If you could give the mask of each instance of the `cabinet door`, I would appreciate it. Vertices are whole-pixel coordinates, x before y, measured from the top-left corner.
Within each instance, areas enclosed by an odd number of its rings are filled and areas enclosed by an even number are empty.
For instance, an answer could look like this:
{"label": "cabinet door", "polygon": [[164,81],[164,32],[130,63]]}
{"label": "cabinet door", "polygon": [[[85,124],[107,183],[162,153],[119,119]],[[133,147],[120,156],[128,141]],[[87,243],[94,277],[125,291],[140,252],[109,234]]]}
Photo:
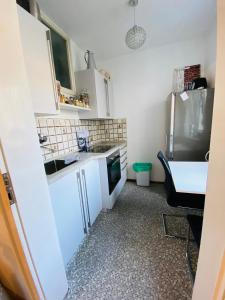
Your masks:
{"label": "cabinet door", "polygon": [[34,112],[41,114],[56,114],[59,108],[57,91],[56,86],[56,81],[54,72],[50,42],[50,37],[48,28],[44,26],[41,22],[36,19],[19,6],[17,6],[18,11],[20,30],[23,50],[26,70],[30,88],[31,98],[33,104]]}
{"label": "cabinet door", "polygon": [[49,186],[52,203],[55,219],[57,229],[59,238],[60,245],[65,265],[68,263],[77,249],[85,235],[84,231],[85,224],[83,223],[82,206],[80,194],[80,189],[77,176],[77,172],[72,172],[67,174]]}
{"label": "cabinet door", "polygon": [[109,117],[109,97],[108,84],[103,75],[96,70],[95,71],[95,78],[96,96],[97,101],[98,117],[101,118],[105,118]]}
{"label": "cabinet door", "polygon": [[97,160],[93,160],[88,163],[81,169],[82,183],[83,191],[85,200],[85,204],[87,213],[88,224],[89,228],[94,222],[100,212],[102,208],[102,197],[101,192],[100,181],[99,164]]}
{"label": "cabinet door", "polygon": [[[0,63],[1,67],[0,110],[0,131],[1,147],[10,177],[16,199],[16,204],[22,227],[29,250],[29,254],[32,259],[38,279],[38,283],[43,292],[45,299],[50,299],[59,300],[63,299],[68,289],[67,281],[56,229],[48,187],[38,140],[30,94],[29,93],[21,43],[21,39],[19,30],[18,17],[16,13],[16,1],[1,1],[1,16],[0,20],[1,36],[1,50]],[[9,257],[10,253],[5,251],[4,255]],[[24,147],[21,145],[26,145],[26,152]]]}
{"label": "cabinet door", "polygon": [[111,117],[112,119],[113,115],[113,97],[114,99],[113,92],[113,88],[112,79],[108,80],[107,79],[108,87],[108,113],[109,117]]}

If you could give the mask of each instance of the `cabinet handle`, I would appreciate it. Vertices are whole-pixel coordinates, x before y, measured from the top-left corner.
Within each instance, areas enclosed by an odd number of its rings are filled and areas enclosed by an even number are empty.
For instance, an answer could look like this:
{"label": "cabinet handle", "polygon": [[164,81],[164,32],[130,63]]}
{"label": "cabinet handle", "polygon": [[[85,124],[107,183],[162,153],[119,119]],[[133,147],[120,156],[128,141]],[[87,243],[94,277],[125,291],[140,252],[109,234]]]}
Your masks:
{"label": "cabinet handle", "polygon": [[86,201],[86,206],[88,214],[88,226],[91,227],[90,212],[89,208],[89,204],[87,190],[86,178],[85,174],[85,170],[83,168],[81,172],[82,173],[84,185],[84,190]]}
{"label": "cabinet handle", "polygon": [[110,116],[110,112],[109,99],[109,95],[108,82],[105,78],[104,80],[105,86],[106,100],[106,109],[107,109],[106,113],[109,118]]}
{"label": "cabinet handle", "polygon": [[77,176],[78,189],[79,195],[81,208],[83,223],[84,228],[82,229],[84,229],[84,233],[87,233],[87,228],[85,214],[83,199],[82,189],[81,185],[80,174],[78,173],[76,174]]}
{"label": "cabinet handle", "polygon": [[119,157],[122,158],[127,154],[127,151],[126,151]]}
{"label": "cabinet handle", "polygon": [[127,159],[127,157],[125,157],[125,158],[121,163],[122,166],[123,164]]}
{"label": "cabinet handle", "polygon": [[47,42],[49,55],[50,59],[50,64],[52,76],[52,80],[55,98],[55,102],[56,110],[59,110],[59,98],[57,89],[56,84],[56,77],[54,64],[53,53],[52,45],[51,36],[50,30],[47,30],[46,33]]}
{"label": "cabinet handle", "polygon": [[127,162],[124,167],[123,166],[122,171],[127,167]]}

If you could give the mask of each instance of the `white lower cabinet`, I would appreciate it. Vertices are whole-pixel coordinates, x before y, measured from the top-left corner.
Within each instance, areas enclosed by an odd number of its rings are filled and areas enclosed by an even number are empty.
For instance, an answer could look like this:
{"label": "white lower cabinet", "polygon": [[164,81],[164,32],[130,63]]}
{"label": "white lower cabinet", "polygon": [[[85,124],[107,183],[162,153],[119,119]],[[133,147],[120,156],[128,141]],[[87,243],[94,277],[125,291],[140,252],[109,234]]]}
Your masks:
{"label": "white lower cabinet", "polygon": [[100,212],[102,208],[102,201],[100,185],[99,165],[97,160],[93,160],[84,165],[80,168],[71,171],[49,185],[50,192],[57,230],[61,249],[65,266],[68,263],[78,248],[89,229],[92,225]]}
{"label": "white lower cabinet", "polygon": [[83,220],[82,207],[78,179],[79,172],[72,171],[53,183],[49,185],[50,190],[50,194],[52,199],[52,203],[55,219],[57,229],[62,253],[65,265],[69,262],[85,235]]}
{"label": "white lower cabinet", "polygon": [[97,160],[93,160],[85,164],[82,169],[81,167],[82,185],[83,189],[86,208],[88,215],[88,225],[90,228],[96,219],[102,208],[102,201],[101,190],[100,181],[99,164]]}
{"label": "white lower cabinet", "polygon": [[105,158],[103,158],[99,160],[100,173],[101,184],[102,200],[102,207],[104,211],[107,211],[108,209],[112,209],[127,180],[127,148],[125,145],[121,145],[119,151],[120,149],[120,164],[121,178],[115,187],[111,194],[109,194],[109,187],[108,176],[107,163]]}
{"label": "white lower cabinet", "polygon": [[127,177],[127,164],[128,166],[127,159],[127,147],[125,146],[120,149],[120,159],[121,175],[121,179],[123,183],[124,186],[125,181],[126,183]]}

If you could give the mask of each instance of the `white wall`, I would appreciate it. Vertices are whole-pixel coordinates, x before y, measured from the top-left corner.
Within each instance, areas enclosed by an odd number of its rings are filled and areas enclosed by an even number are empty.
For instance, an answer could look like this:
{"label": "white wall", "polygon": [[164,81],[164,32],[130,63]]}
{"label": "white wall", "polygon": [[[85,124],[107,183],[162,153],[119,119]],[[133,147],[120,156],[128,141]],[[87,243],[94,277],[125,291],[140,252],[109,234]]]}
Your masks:
{"label": "white wall", "polygon": [[114,100],[114,111],[115,117],[126,117],[128,130],[128,148],[129,178],[134,178],[134,174],[131,168],[132,163],[136,161],[151,161],[154,165],[152,173],[152,180],[157,181],[162,181],[164,177],[163,171],[156,158],[156,154],[160,149],[164,150],[165,146],[165,127],[166,101],[167,95],[171,92],[173,72],[174,68],[195,64],[202,64],[204,76],[204,67],[206,59],[205,50],[208,38],[202,37],[197,39],[163,46],[142,51],[133,52],[132,54],[119,57],[106,61],[98,63],[98,67],[102,67],[110,71],[113,80]]}
{"label": "white wall", "polygon": [[205,64],[205,74],[208,80],[208,85],[209,83],[210,87],[215,87],[215,83],[216,63],[216,24],[214,24],[211,30],[207,36],[206,38],[205,59],[204,66]]}

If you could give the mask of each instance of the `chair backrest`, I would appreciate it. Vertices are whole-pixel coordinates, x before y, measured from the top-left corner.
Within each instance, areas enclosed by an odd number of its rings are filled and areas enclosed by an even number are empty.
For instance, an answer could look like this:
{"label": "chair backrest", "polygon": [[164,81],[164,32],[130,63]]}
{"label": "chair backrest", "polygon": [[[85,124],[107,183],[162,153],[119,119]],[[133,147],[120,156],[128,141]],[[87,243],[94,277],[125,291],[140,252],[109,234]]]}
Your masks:
{"label": "chair backrest", "polygon": [[163,154],[162,151],[159,151],[157,155],[157,156],[161,163],[165,172],[165,177],[166,175],[165,181],[165,185],[167,196],[167,200],[168,204],[172,206],[176,206],[176,205],[173,200],[173,193],[175,192],[175,188],[172,177],[171,171],[167,160]]}
{"label": "chair backrest", "polygon": [[186,193],[178,193],[175,188],[171,172],[168,161],[166,159],[161,151],[160,150],[157,156],[161,163],[164,169],[166,177],[165,181],[165,185],[167,196],[167,202],[170,206],[175,207],[182,207],[189,208],[204,209],[205,195],[192,194]]}

